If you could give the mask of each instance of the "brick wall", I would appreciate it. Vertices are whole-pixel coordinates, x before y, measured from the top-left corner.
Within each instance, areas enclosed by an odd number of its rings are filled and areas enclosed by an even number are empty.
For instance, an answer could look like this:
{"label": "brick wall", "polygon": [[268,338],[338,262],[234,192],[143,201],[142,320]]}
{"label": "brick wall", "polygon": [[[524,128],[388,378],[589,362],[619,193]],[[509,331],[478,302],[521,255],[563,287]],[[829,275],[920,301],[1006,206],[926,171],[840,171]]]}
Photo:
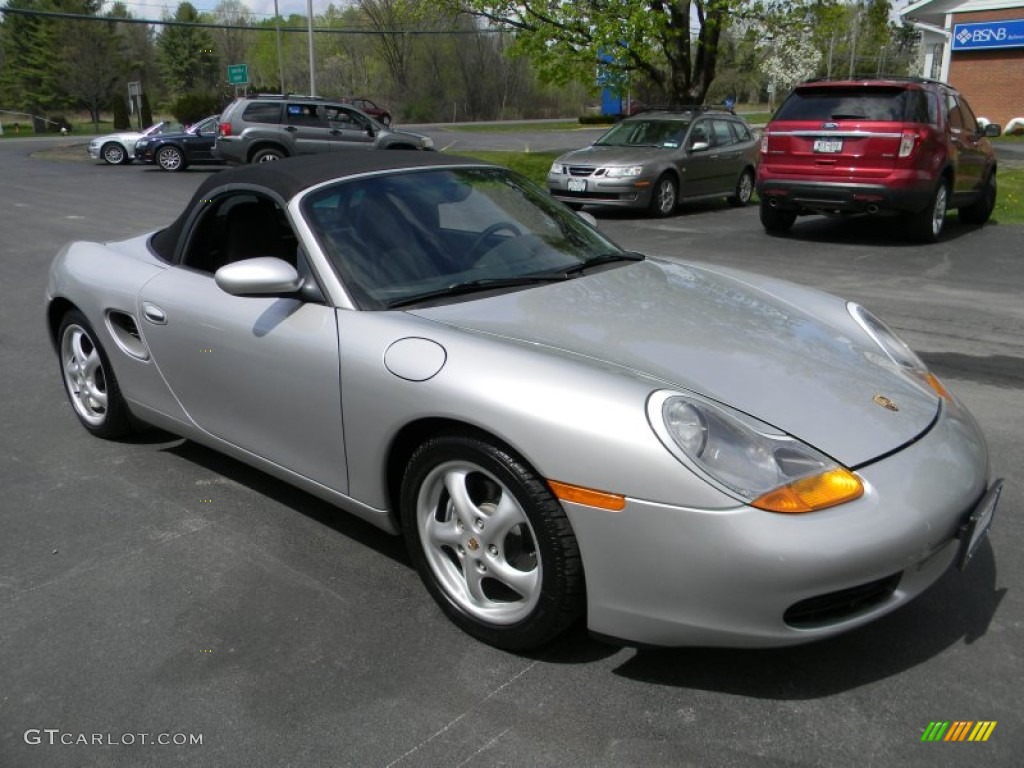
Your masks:
{"label": "brick wall", "polygon": [[[992,122],[1005,126],[1010,119],[1024,116],[1024,47],[998,50],[953,52],[950,60],[949,82],[964,94],[976,115],[985,117]],[[1002,10],[954,14],[954,24],[1015,19],[1024,19],[1024,3],[1019,8]]]}

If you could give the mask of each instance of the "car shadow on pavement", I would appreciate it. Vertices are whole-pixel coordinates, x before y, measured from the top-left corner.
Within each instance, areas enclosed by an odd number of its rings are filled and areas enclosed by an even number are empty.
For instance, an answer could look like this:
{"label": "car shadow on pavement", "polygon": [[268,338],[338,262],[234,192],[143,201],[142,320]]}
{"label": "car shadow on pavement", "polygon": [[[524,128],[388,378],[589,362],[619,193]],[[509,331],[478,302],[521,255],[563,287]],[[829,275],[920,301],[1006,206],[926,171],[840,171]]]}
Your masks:
{"label": "car shadow on pavement", "polygon": [[223,477],[323,525],[408,567],[413,568],[407,556],[403,538],[389,534],[361,519],[333,505],[237,460],[186,439],[180,439],[174,443],[160,449]]}
{"label": "car shadow on pavement", "polygon": [[721,692],[756,698],[783,700],[803,700],[830,696],[902,673],[932,659],[954,645],[962,642],[969,645],[984,636],[1008,589],[996,587],[996,566],[991,544],[986,541],[964,574],[953,568],[925,594],[886,617],[843,635],[806,645],[764,650],[702,649],[641,650],[615,670],[615,674],[635,680],[666,686]]}

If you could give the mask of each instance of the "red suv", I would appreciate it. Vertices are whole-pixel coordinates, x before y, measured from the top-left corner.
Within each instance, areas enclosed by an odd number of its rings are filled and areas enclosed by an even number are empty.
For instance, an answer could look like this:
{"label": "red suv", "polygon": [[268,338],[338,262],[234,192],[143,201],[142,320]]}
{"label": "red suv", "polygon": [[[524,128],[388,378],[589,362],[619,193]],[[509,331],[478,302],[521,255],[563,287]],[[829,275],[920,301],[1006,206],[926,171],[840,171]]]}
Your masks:
{"label": "red suv", "polygon": [[912,238],[927,242],[939,238],[948,208],[957,208],[961,221],[979,225],[988,220],[996,201],[996,155],[986,138],[1000,135],[1000,126],[991,123],[982,128],[962,95],[946,83],[920,78],[889,78],[851,81],[816,80],[798,85],[781,105],[763,133],[757,180],[761,221],[767,232],[787,232],[799,215],[860,213],[904,216]]}

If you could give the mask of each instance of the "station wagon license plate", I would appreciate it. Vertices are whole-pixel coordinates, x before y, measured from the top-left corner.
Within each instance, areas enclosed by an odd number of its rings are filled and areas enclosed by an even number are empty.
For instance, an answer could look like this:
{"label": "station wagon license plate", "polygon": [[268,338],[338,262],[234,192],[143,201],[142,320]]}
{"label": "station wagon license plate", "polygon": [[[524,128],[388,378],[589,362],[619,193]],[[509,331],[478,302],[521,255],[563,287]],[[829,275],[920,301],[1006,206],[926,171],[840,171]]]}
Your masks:
{"label": "station wagon license plate", "polygon": [[843,139],[814,139],[813,151],[817,153],[838,153],[842,151],[843,147]]}
{"label": "station wagon license plate", "polygon": [[587,181],[584,179],[569,179],[567,182],[568,191],[573,192],[585,192],[587,187]]}

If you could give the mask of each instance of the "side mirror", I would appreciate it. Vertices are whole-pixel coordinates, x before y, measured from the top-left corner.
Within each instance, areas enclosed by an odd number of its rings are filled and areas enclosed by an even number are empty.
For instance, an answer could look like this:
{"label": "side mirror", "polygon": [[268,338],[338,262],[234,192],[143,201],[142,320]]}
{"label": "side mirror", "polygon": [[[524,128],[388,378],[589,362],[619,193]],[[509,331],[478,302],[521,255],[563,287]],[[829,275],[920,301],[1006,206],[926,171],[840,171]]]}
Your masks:
{"label": "side mirror", "polygon": [[293,266],[276,257],[258,257],[239,261],[224,266],[217,270],[214,277],[217,285],[226,293],[236,296],[260,296],[292,294],[300,290],[304,281]]}
{"label": "side mirror", "polygon": [[710,146],[709,142],[701,141],[696,141],[690,146],[690,151],[697,152],[707,150]]}
{"label": "side mirror", "polygon": [[990,123],[983,128],[983,135],[988,138],[994,138],[1000,136],[1002,131],[1000,124]]}

